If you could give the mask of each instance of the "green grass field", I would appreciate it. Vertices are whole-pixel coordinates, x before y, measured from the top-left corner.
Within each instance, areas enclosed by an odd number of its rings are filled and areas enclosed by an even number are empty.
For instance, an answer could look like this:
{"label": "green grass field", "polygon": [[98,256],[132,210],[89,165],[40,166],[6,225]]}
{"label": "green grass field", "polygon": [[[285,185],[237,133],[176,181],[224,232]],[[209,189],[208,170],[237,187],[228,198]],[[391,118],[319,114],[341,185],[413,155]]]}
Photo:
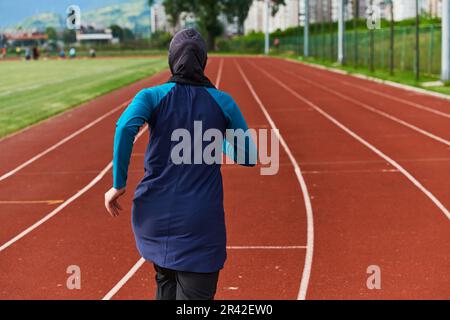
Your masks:
{"label": "green grass field", "polygon": [[146,77],[167,68],[167,60],[164,56],[160,58],[135,58],[101,59],[57,60],[35,61],[16,61],[0,62],[0,73],[1,77],[0,88],[0,137],[2,137],[90,100],[98,96]]}

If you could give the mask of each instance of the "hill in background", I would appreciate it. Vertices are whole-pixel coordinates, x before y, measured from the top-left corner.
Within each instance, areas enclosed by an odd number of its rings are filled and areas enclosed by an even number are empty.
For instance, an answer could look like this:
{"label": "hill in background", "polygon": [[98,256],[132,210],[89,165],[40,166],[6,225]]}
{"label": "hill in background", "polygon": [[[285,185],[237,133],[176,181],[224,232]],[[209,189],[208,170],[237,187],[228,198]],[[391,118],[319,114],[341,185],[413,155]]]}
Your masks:
{"label": "hill in background", "polygon": [[[123,2],[85,11],[81,8],[81,13],[82,25],[91,25],[98,28],[103,28],[108,27],[113,24],[117,24],[130,29],[135,33],[143,35],[147,34],[150,21],[149,8],[146,0],[129,0]],[[65,28],[65,8],[60,12],[47,12],[37,14],[25,19],[19,23],[2,29],[15,30],[19,29],[44,31],[48,27],[53,27],[57,29]]]}

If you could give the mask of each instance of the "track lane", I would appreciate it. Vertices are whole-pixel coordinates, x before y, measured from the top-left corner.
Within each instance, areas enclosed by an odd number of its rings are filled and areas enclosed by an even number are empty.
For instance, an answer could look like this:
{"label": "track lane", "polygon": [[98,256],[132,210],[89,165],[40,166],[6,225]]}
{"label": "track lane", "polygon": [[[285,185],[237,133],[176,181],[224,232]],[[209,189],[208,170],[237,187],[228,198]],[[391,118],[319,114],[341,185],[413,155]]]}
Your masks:
{"label": "track lane", "polygon": [[[413,130],[419,131],[430,138],[450,146],[450,108],[449,113],[444,113],[445,117],[428,112],[397,101],[392,99],[399,99],[395,96],[388,96],[387,99],[385,93],[381,96],[370,93],[365,90],[372,90],[354,82],[349,82],[333,76],[324,71],[298,64],[294,65],[280,59],[274,66],[283,72],[293,76],[304,84],[320,87],[324,91],[336,95],[338,100],[344,100],[353,105],[358,105],[387,118],[408,127]],[[450,106],[450,101],[447,101],[448,105]],[[407,102],[414,103],[412,100]]]}
{"label": "track lane", "polygon": [[[272,116],[307,174],[305,178],[312,187],[312,200],[317,216],[316,256],[314,261],[309,298],[425,298],[448,297],[449,279],[445,272],[449,267],[447,242],[441,243],[450,234],[446,224],[438,224],[423,213],[434,213],[435,208],[405,186],[401,177],[387,165],[305,106],[300,104],[274,85],[253,71],[243,62],[242,66]],[[107,176],[91,191],[74,203],[56,218],[19,243],[20,247],[0,253],[0,295],[19,298],[42,297],[99,299],[128,271],[138,258],[129,222],[123,215],[119,220],[110,220],[101,206],[92,206],[102,201],[103,193],[111,182]],[[230,249],[228,262],[219,282],[218,298],[291,298],[295,293],[293,272],[302,273],[297,262],[304,260],[304,255],[296,251],[259,252]],[[273,193],[280,190],[276,182],[258,184],[258,188],[265,188],[267,204],[258,197],[248,197],[234,191],[242,187],[243,181],[254,188],[254,176],[245,176],[245,171],[233,173],[241,168],[224,167],[225,198],[228,222],[232,230],[231,234],[237,245],[278,241],[283,245],[283,238],[273,236],[285,231],[286,219],[292,215],[289,197],[273,201]],[[147,299],[154,297],[152,273],[152,267],[146,263],[114,297],[120,299],[133,297]],[[381,261],[383,290],[376,292],[367,290],[365,286],[367,265]],[[82,274],[82,291],[70,291],[65,288],[65,267],[81,262]],[[129,191],[136,184],[141,175],[145,138],[138,143],[133,154]],[[245,107],[254,104],[249,94],[237,93],[238,102],[251,120],[250,126],[264,127],[263,116],[254,109]],[[236,70],[226,70],[230,74],[224,76],[229,84],[229,93],[240,92],[246,85],[236,80]],[[419,161],[406,157],[412,163],[446,162],[445,157],[435,158],[429,156]],[[125,206],[129,206],[132,192],[128,191]],[[255,215],[263,215],[256,227],[254,219]],[[289,168],[289,162],[284,159],[280,168]],[[294,177],[280,175],[283,182]],[[293,202],[295,209],[303,204]],[[238,206],[245,202],[249,205],[243,208]],[[267,210],[275,204],[276,210]],[[306,233],[296,232],[300,237]]]}
{"label": "track lane", "polygon": [[[51,147],[70,135],[79,130],[93,121],[103,116],[113,108],[118,106],[129,100],[132,96],[131,92],[135,92],[148,85],[156,83],[168,77],[168,71],[162,71],[154,76],[139,81],[101,96],[68,111],[29,127],[12,135],[5,137],[0,140],[0,175],[2,176]],[[150,79],[155,82],[149,82]],[[9,150],[15,150],[11,153]]]}
{"label": "track lane", "polygon": [[[373,153],[300,100],[292,99],[292,95],[245,61],[243,67],[264,102],[270,106],[275,121],[279,122],[289,144],[306,172],[310,170],[323,173],[304,176],[310,186],[316,215],[315,253],[308,298],[317,299],[346,299],[365,298],[369,299],[414,298],[448,298],[449,277],[445,271],[450,267],[448,255],[450,230],[448,221],[424,195],[396,171],[382,169],[393,169],[390,165],[378,159]],[[319,90],[297,84],[289,77],[273,69],[271,74],[302,93],[321,98],[322,105],[329,107],[340,103]],[[368,290],[366,286],[366,268],[374,263],[380,265],[382,272],[383,290]],[[352,172],[348,170],[357,168],[376,169],[371,172]],[[260,64],[262,59],[252,59],[253,63]],[[327,169],[333,168],[332,172],[323,172]],[[367,122],[359,121],[359,127]]]}
{"label": "track lane", "polygon": [[[294,277],[292,273],[295,269],[298,274],[302,271],[299,268],[299,261],[304,260],[303,250],[228,250],[228,256],[225,269],[221,272],[217,289],[216,300],[238,300],[247,299],[266,300],[295,299],[298,289],[293,289],[291,281],[298,284],[299,278]],[[127,300],[132,299],[143,300],[154,299],[156,288],[154,280],[154,271],[152,265],[145,263],[117,293],[112,300]],[[272,287],[268,288],[268,283],[272,283]]]}
{"label": "track lane", "polygon": [[[37,230],[36,233],[44,233],[51,239],[55,238],[59,239],[58,243],[74,242],[74,238],[80,237],[83,239],[89,239],[88,235],[83,236],[79,229],[79,226],[72,229],[68,231],[64,231],[62,225],[56,228],[48,224]],[[59,290],[51,294],[56,294],[56,297],[61,298],[65,297],[63,291],[64,293],[64,287],[61,283],[61,278],[58,279],[60,283],[55,283],[51,280],[51,276],[47,278],[44,274],[43,282],[47,281],[54,284]],[[53,255],[61,257],[59,259],[66,261],[65,266],[70,260],[70,258],[74,259],[73,255],[64,255],[64,257],[61,256],[62,251],[68,251],[63,245],[62,248],[57,248],[56,250],[52,250]],[[46,270],[49,271],[45,274],[55,274],[55,272],[58,272],[58,266],[61,273],[61,262],[58,261],[51,264],[51,270]],[[76,208],[70,207],[63,215],[52,221],[53,224],[61,222],[57,220],[68,218],[66,217],[69,215],[75,214],[71,211]],[[48,292],[31,292],[27,293],[33,297],[42,298],[41,294],[47,297]],[[24,244],[27,244],[27,248],[33,247],[32,243],[36,241],[36,235],[34,239],[28,238],[24,238]],[[89,279],[93,277],[92,270],[88,268],[88,272],[83,272],[83,279]],[[82,252],[85,252],[86,247],[83,247],[83,243],[79,243],[75,251],[79,254]],[[18,294],[18,297],[22,297],[23,292],[19,290],[11,290],[7,292],[11,295]],[[86,254],[90,257],[83,257],[83,262],[85,258],[90,263],[91,261],[99,263],[99,258],[94,258],[88,254]],[[30,268],[30,264],[22,264],[18,269],[22,272],[28,268]],[[100,246],[103,244],[107,243],[107,241],[96,239],[96,244]],[[41,264],[43,269],[45,266],[40,263],[34,263],[34,268],[38,269]],[[11,274],[12,270],[6,270],[4,274]],[[91,199],[86,203],[93,203],[98,202]],[[86,201],[84,195],[79,201]],[[86,270],[86,264],[83,264],[82,270]],[[18,253],[11,251],[11,255],[14,256]],[[293,257],[297,256],[294,254],[289,254],[289,256]],[[71,298],[76,298],[78,295],[72,295]],[[25,285],[21,281],[18,286],[20,289],[20,284]],[[41,289],[47,289],[45,286],[41,286]],[[83,295],[83,297],[90,297],[88,292],[88,295]],[[93,196],[89,192],[86,196]],[[40,250],[36,250],[36,253],[43,249],[41,247]],[[46,260],[45,258],[40,261],[45,262]],[[71,236],[73,237],[73,241],[70,241]],[[89,286],[88,291],[93,287]],[[29,279],[24,279],[25,283]],[[39,246],[42,247],[42,241]],[[51,259],[55,257],[47,257]],[[134,157],[136,159],[140,157]],[[49,253],[51,250],[47,250]],[[114,257],[114,261],[115,259],[118,257]],[[9,258],[8,260],[14,260]],[[275,267],[279,268],[279,266],[275,266]],[[92,282],[92,278],[91,280],[88,282]],[[137,152],[141,155],[142,153]],[[131,170],[136,171],[137,169]],[[127,238],[132,238],[131,236]],[[84,291],[87,289],[85,287]],[[32,294],[37,294],[36,296]],[[17,283],[14,285],[17,286]],[[39,238],[38,234],[37,238]],[[51,287],[49,291],[51,291]],[[61,235],[64,234],[64,236]],[[89,250],[86,251],[89,252]],[[9,266],[12,267],[12,265]]]}
{"label": "track lane", "polygon": [[306,226],[307,239],[305,247],[306,249],[305,259],[299,290],[297,297],[300,300],[305,300],[309,283],[310,276],[313,257],[314,235],[314,230],[313,213],[309,191],[297,161],[291,151],[283,137],[279,132],[279,130],[268,112],[266,107],[262,102],[251,83],[242,69],[238,62],[234,61],[237,68],[252,95],[264,114],[272,129],[272,130],[276,130],[277,137],[284,150],[288,156],[292,165],[300,187],[305,206],[307,223]]}
{"label": "track lane", "polygon": [[[29,298],[86,299],[100,299],[112,284],[114,276],[118,277],[128,266],[127,261],[131,264],[138,256],[128,219],[124,218],[111,220],[103,207],[103,194],[112,184],[109,173],[88,191],[51,219],[10,247],[1,252],[0,269],[2,274],[0,280],[0,296],[16,299]],[[81,267],[84,286],[82,290],[68,290],[65,286],[66,277],[65,270],[70,264],[77,264]],[[131,166],[137,172],[130,174],[129,191],[125,197],[124,203],[129,205],[131,201],[132,191],[142,175],[142,157],[133,156]],[[106,145],[109,151],[104,153],[110,160],[112,152],[112,137],[103,136],[102,144]],[[143,138],[137,142],[133,153],[143,154],[147,144]],[[113,132],[115,123],[115,119],[108,124]],[[129,212],[122,214],[129,217]],[[80,143],[77,148],[83,147]],[[71,157],[69,153],[65,158]]]}
{"label": "track lane", "polygon": [[[110,142],[113,138],[114,132],[114,125],[125,105],[88,129],[75,136],[6,179],[0,182],[1,201],[30,201],[54,199],[66,200],[86,185],[110,162],[112,153]],[[32,207],[18,204],[13,206],[0,203],[0,222],[4,227],[0,229],[0,248],[17,235],[53,210],[58,205]],[[88,108],[83,106],[67,112],[69,115],[58,116],[15,136],[4,140],[7,143],[16,139],[19,149],[27,146],[40,138],[39,132],[43,130],[53,130],[58,137],[59,131],[53,126],[58,126],[62,118],[66,119],[67,126],[70,127],[72,117],[72,113],[77,113]],[[154,78],[146,79],[111,94],[113,96],[123,95],[127,91],[127,95],[131,97],[134,89],[138,91],[143,88],[144,84],[153,85],[166,79],[166,72],[157,74]],[[92,113],[95,113],[94,120],[103,115],[96,114],[110,105],[103,103],[109,97],[103,96],[89,103],[90,107],[86,115],[80,116],[83,121],[92,121]],[[14,155],[21,153],[17,148],[12,152],[2,153],[2,157],[14,164]],[[33,139],[28,139],[23,143],[23,135],[34,134]],[[46,143],[51,143],[45,135],[42,139]],[[77,125],[79,121],[74,121]]]}
{"label": "track lane", "polygon": [[[361,136],[376,146],[382,146],[382,151],[395,159],[412,159],[421,157],[428,158],[450,158],[450,149],[447,145],[434,141],[419,133],[390,120],[354,105],[319,88],[306,83],[299,83],[293,80],[297,78],[274,67],[273,73],[282,77],[283,81],[304,97],[315,103],[340,121],[354,129]],[[450,188],[450,180],[442,178],[442,172],[446,172],[450,165],[446,162],[407,162],[398,162],[429,190],[433,193],[446,209],[443,209],[445,215],[449,216],[450,198],[447,193]],[[272,65],[276,65],[277,61],[274,61]]]}
{"label": "track lane", "polygon": [[[222,165],[225,196],[225,207],[229,246],[282,246],[279,248],[266,250],[256,249],[237,250],[232,248],[227,249],[229,258],[219,278],[217,299],[297,299],[305,255],[305,248],[293,249],[284,246],[306,244],[306,214],[301,192],[286,153],[280,149],[280,163],[285,164],[280,167],[280,172],[273,176],[261,176],[257,170],[230,165]],[[248,89],[242,77],[235,76],[239,71],[231,58],[224,58],[223,76],[221,89],[231,94],[244,114],[251,128],[267,128],[267,120]],[[153,270],[143,265],[120,289],[112,298],[117,299],[127,298],[129,293],[131,297],[138,299],[154,298]],[[272,201],[275,195],[277,202]]]}
{"label": "track lane", "polygon": [[[1,273],[0,277],[1,297],[6,297],[14,299],[99,299],[109,285],[110,278],[117,277],[139,256],[136,251],[128,214],[124,212],[119,219],[110,218],[103,208],[103,194],[111,184],[112,180],[109,173],[92,188],[54,217],[1,253],[0,266]],[[68,290],[65,285],[67,277],[66,268],[70,265],[77,265],[81,268],[82,290]],[[129,176],[129,189],[123,201],[126,205],[131,201],[132,189],[139,181],[141,174],[134,173]],[[145,151],[145,139],[141,139],[136,143],[135,150]],[[137,159],[132,159],[132,166],[137,168]]]}
{"label": "track lane", "polygon": [[442,113],[440,115],[447,117],[450,112],[449,104],[449,100],[444,99],[424,93],[421,93],[390,85],[384,84],[374,81],[362,78],[357,75],[352,76],[346,74],[325,69],[319,66],[309,65],[305,63],[298,62],[282,59],[281,62],[285,62],[291,67],[294,65],[302,67],[313,72],[316,70],[345,83],[353,85],[355,89],[361,89],[366,92],[376,92],[376,96],[386,96],[393,97],[396,102],[420,109],[426,109],[430,112],[436,111],[436,114]]}

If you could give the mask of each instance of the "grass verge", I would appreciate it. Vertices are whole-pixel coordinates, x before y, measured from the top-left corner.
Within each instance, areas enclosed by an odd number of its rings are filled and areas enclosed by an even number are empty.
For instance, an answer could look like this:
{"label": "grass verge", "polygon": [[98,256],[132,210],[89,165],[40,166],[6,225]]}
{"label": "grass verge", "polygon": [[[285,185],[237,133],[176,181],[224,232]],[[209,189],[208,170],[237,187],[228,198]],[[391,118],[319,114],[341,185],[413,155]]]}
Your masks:
{"label": "grass verge", "polygon": [[86,59],[64,60],[18,61],[0,62],[0,74],[5,75],[0,85],[0,138],[67,110],[106,93],[152,75],[167,68],[167,62],[165,58],[125,58],[121,59]]}

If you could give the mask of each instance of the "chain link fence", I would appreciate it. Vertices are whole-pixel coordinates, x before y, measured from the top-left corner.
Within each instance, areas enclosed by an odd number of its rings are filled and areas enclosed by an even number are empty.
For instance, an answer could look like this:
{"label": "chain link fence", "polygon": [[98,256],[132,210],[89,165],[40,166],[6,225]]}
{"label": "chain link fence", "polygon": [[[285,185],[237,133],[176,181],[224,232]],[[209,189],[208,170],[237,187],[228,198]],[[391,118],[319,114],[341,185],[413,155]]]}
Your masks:
{"label": "chain link fence", "polygon": [[[426,5],[422,2],[409,1],[399,5],[395,5],[389,0],[382,1],[368,0],[345,0],[345,6],[342,10],[345,17],[344,50],[344,59],[343,64],[348,67],[366,69],[373,71],[389,71],[400,73],[413,73],[417,77],[421,75],[434,77],[439,75],[441,71],[441,23],[438,12],[439,8],[434,5]],[[330,0],[309,1],[309,56],[318,62],[335,63],[338,59],[338,10],[337,1]],[[303,56],[304,48],[304,38],[302,21],[305,17],[305,9],[299,9],[299,18],[298,25],[284,30],[277,30],[270,35],[271,53],[298,56]],[[260,32],[237,37],[219,42],[219,51],[245,53],[264,53],[264,34]],[[416,26],[418,26],[419,50],[419,61],[417,61],[416,46]],[[411,16],[411,9],[414,9],[415,16]],[[398,13],[407,9],[407,13],[402,14]],[[394,16],[399,20],[393,21]]]}
{"label": "chain link fence", "polygon": [[[345,53],[345,65],[357,68],[370,68],[373,62],[374,70],[390,70],[390,28],[383,28],[374,30],[350,30],[345,33],[344,49]],[[441,60],[441,25],[427,25],[420,27],[419,45],[420,51],[420,73],[427,75],[439,75]],[[415,72],[416,63],[415,44],[415,26],[406,26],[394,28],[393,65],[394,71]],[[337,31],[325,33],[313,32],[310,36],[310,46],[309,55],[316,59],[335,63],[337,59]],[[303,34],[299,32],[298,36],[279,37],[279,44],[277,48],[272,47],[272,52],[283,54],[303,55]],[[249,51],[254,51],[262,52],[262,45],[257,46],[242,39],[236,49],[242,52]],[[371,32],[373,36],[373,48],[371,44]]]}

